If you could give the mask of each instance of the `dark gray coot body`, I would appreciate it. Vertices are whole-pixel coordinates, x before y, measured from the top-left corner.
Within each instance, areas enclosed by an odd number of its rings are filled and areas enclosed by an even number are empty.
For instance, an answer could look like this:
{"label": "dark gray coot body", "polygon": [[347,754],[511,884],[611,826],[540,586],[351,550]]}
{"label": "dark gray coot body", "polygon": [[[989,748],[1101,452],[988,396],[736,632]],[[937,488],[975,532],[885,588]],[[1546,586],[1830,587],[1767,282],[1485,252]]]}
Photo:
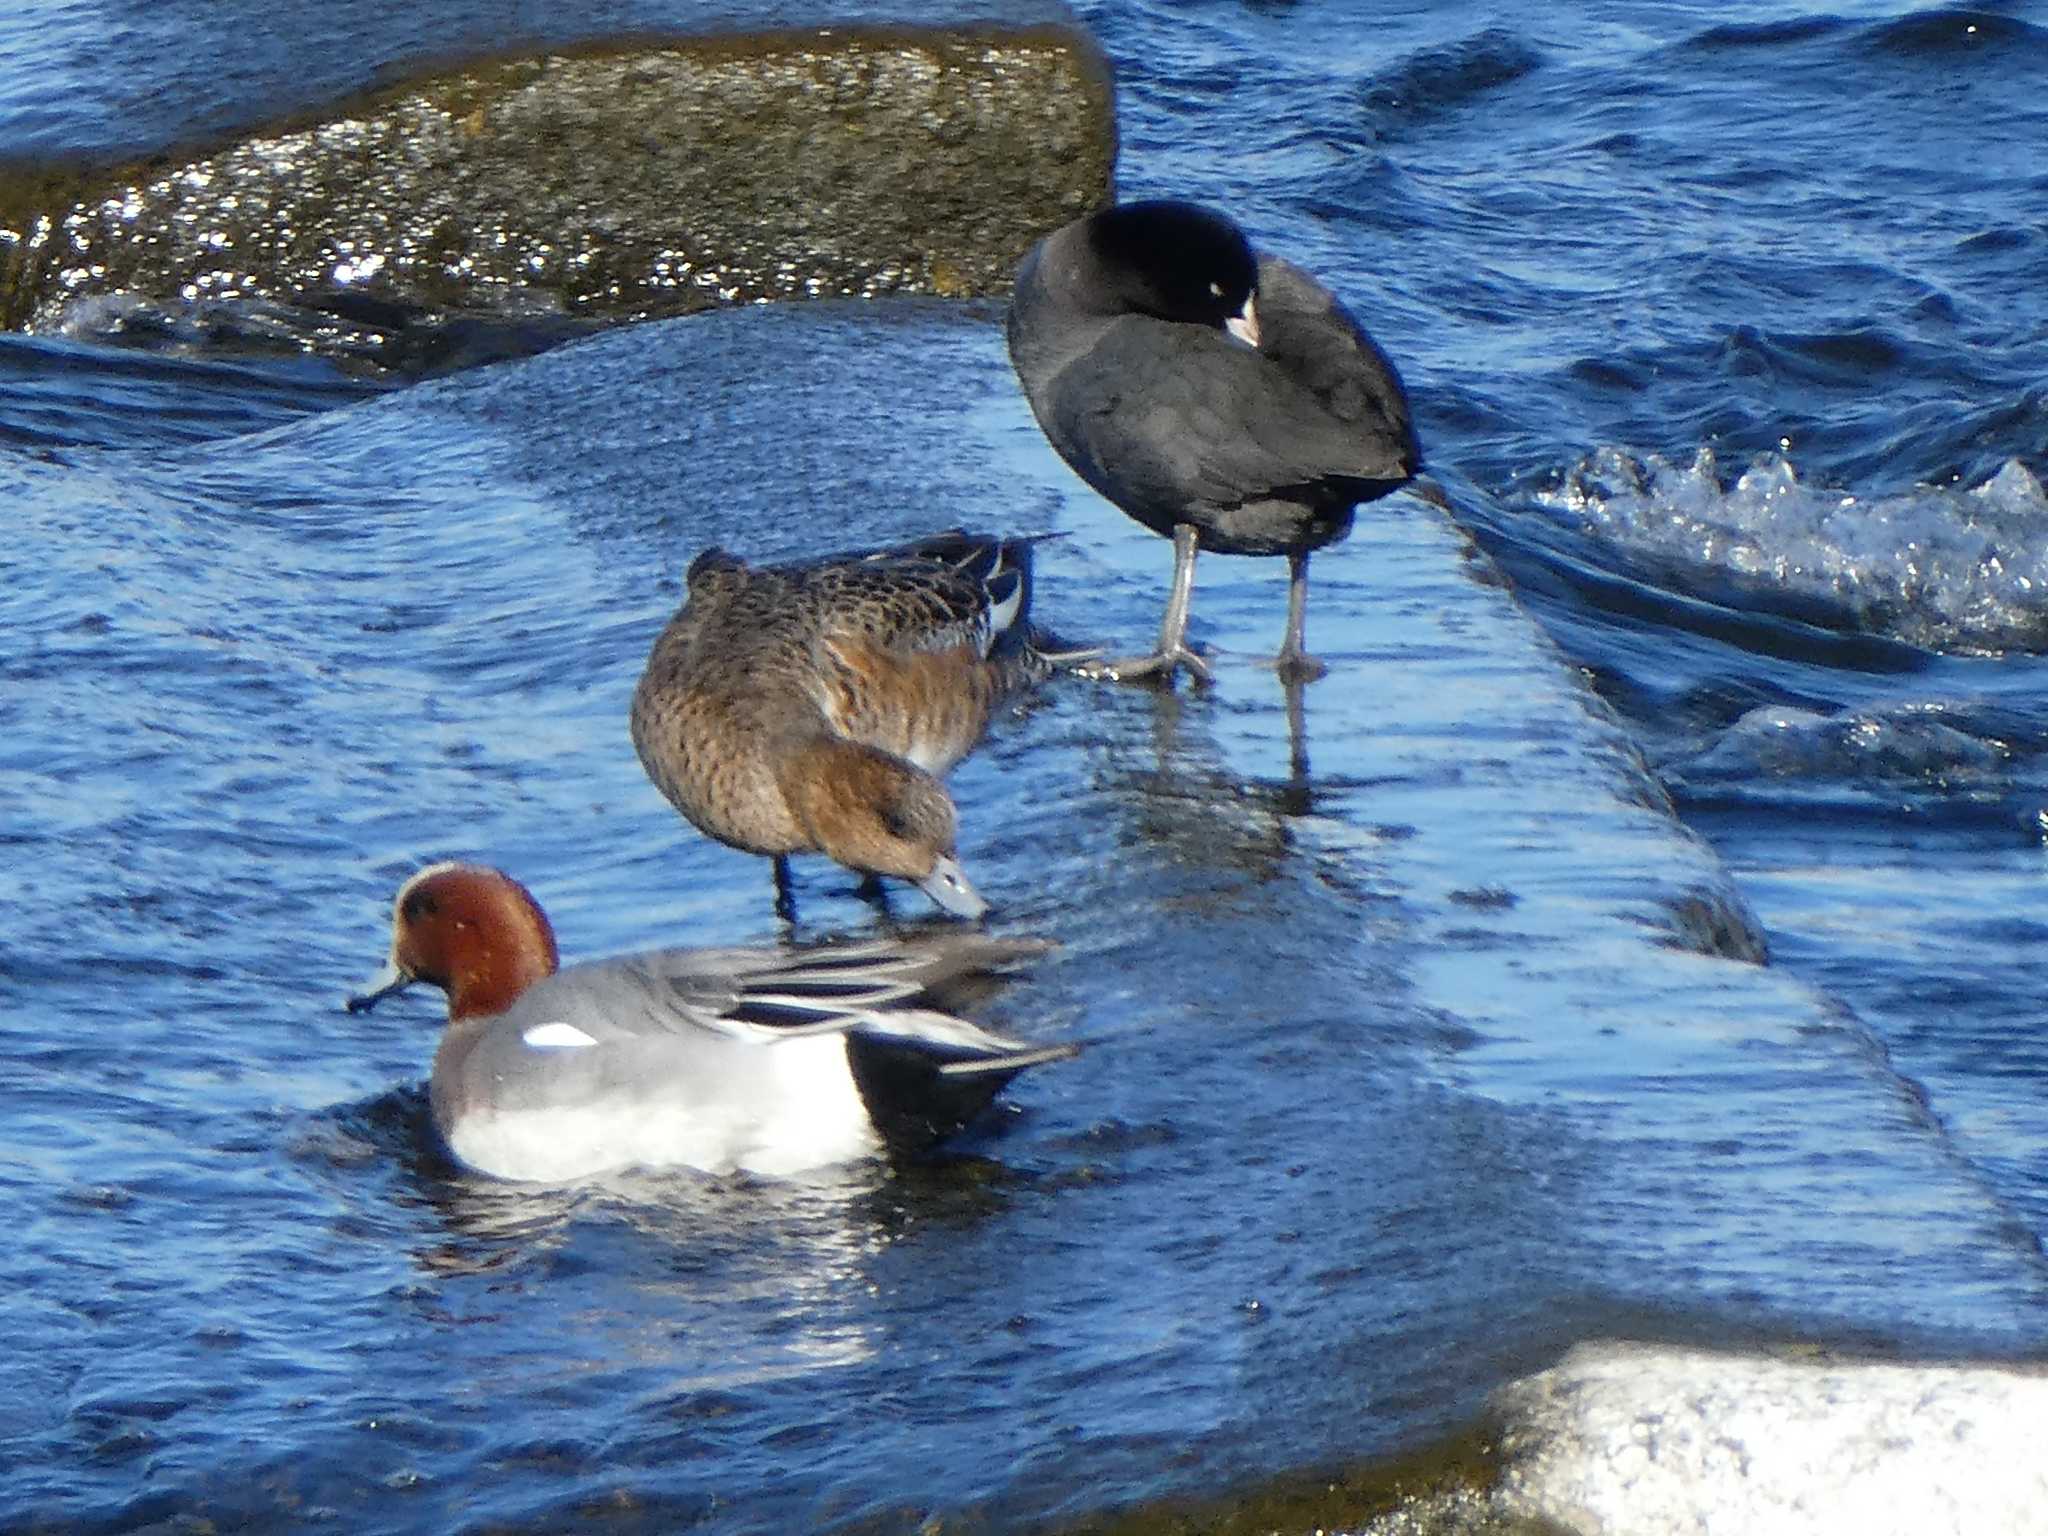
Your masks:
{"label": "dark gray coot body", "polygon": [[1110,665],[1119,676],[1205,665],[1184,644],[1195,551],[1288,557],[1293,571],[1288,635],[1278,660],[1284,672],[1311,677],[1322,670],[1301,648],[1308,553],[1349,533],[1355,506],[1398,490],[1421,466],[1404,389],[1392,364],[1334,295],[1303,270],[1275,256],[1257,256],[1234,222],[1189,203],[1159,200],[1122,205],[1065,226],[1039,243],[1021,264],[1007,327],[1012,359],[1041,426],[1057,451],[1084,480],[1136,520],[1177,542],[1174,590],[1155,656]]}

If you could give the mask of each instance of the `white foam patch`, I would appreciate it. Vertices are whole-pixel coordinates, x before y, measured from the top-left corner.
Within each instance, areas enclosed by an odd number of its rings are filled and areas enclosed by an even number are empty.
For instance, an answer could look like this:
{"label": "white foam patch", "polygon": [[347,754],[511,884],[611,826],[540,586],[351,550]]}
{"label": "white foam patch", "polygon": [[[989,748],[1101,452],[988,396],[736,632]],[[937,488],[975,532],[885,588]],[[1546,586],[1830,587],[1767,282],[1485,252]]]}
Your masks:
{"label": "white foam patch", "polygon": [[1862,627],[1941,651],[2048,650],[2048,493],[2024,464],[2012,459],[1992,479],[1970,490],[1930,485],[1893,495],[1872,497],[1806,486],[1783,455],[1762,455],[1728,487],[1711,451],[1703,447],[1690,465],[1680,466],[1656,456],[1640,460],[1610,447],[1570,469],[1557,488],[1537,495],[1538,504],[1581,520],[1589,532],[1632,554],[1839,605]]}
{"label": "white foam patch", "polygon": [[2036,1368],[1783,1358],[1604,1343],[1575,1347],[1557,1367],[1502,1390],[1493,1400],[1511,1444],[1496,1501],[1514,1516],[1547,1520],[1573,1533],[1770,1533],[1775,1536],[1922,1536],[1935,1532],[1991,1536],[2040,1532],[2048,1506],[2048,1457],[2042,1454],[2041,1426],[2048,1423],[2048,1378]]}
{"label": "white foam patch", "polygon": [[541,1049],[573,1049],[593,1046],[598,1043],[594,1037],[565,1021],[550,1021],[530,1027],[522,1035],[523,1042],[530,1047]]}
{"label": "white foam patch", "polygon": [[1946,721],[1947,707],[1930,700],[1827,715],[1780,704],[1751,709],[1718,736],[1710,747],[1686,759],[1660,765],[1661,772],[1690,786],[1724,783],[1751,787],[1761,780],[1815,780],[1830,784],[1929,785],[1950,789],[1967,786],[1996,789],[2007,783],[2011,753],[2001,744]]}

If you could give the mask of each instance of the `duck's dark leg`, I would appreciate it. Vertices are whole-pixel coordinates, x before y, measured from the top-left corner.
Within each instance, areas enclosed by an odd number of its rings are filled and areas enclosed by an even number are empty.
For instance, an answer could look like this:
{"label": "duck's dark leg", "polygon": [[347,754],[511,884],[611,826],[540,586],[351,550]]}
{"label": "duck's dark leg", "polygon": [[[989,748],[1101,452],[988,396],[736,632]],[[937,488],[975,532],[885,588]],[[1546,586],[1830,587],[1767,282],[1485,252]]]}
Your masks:
{"label": "duck's dark leg", "polygon": [[776,895],[774,905],[775,914],[785,922],[794,925],[796,918],[793,881],[786,854],[773,857],[773,876]]}
{"label": "duck's dark leg", "polygon": [[853,892],[856,897],[874,907],[880,917],[886,920],[893,918],[894,914],[891,904],[891,892],[883,878],[873,873],[863,872]]}
{"label": "duck's dark leg", "polygon": [[1213,678],[1209,664],[1186,644],[1186,630],[1190,612],[1195,565],[1198,552],[1197,530],[1190,524],[1179,524],[1174,531],[1175,566],[1169,598],[1163,614],[1157,647],[1151,656],[1119,659],[1093,664],[1094,669],[1118,681],[1162,674],[1170,682],[1175,669],[1185,666],[1198,681],[1207,682]]}
{"label": "duck's dark leg", "polygon": [[1305,615],[1308,581],[1308,551],[1300,550],[1289,553],[1290,577],[1288,622],[1283,645],[1273,664],[1284,681],[1305,683],[1315,681],[1327,673],[1327,665],[1305,652],[1304,639]]}

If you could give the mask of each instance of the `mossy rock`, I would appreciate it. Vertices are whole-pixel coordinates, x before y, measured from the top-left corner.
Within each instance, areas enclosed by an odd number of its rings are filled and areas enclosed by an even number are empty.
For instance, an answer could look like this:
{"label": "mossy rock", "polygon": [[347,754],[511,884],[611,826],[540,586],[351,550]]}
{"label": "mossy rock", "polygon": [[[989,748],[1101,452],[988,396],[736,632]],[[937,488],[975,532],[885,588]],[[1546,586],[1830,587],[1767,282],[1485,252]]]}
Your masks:
{"label": "mossy rock", "polygon": [[1116,146],[1112,83],[1094,42],[1072,26],[849,28],[613,42],[471,61],[424,73],[288,122],[115,166],[18,166],[0,173],[0,324],[47,329],[85,298],[119,293],[162,304],[244,301],[523,316],[557,314],[604,322],[686,312],[722,303],[903,292],[971,296],[1005,292],[1015,263],[1040,234],[1109,198]]}

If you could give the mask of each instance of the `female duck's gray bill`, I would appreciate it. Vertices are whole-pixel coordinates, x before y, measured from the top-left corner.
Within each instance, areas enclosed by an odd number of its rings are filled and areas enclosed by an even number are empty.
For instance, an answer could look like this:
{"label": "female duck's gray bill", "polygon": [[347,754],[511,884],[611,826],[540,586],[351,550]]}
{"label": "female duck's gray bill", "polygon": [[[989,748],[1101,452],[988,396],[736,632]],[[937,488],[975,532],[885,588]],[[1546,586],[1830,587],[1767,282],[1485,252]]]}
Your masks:
{"label": "female duck's gray bill", "polygon": [[365,983],[361,992],[349,995],[345,1001],[346,1012],[354,1013],[369,1011],[381,1000],[406,988],[417,979],[400,968],[395,959],[387,959],[382,969]]}
{"label": "female duck's gray bill", "polygon": [[969,919],[979,918],[988,911],[989,905],[975,890],[956,859],[942,855],[935,861],[932,871],[917,884],[946,912]]}

